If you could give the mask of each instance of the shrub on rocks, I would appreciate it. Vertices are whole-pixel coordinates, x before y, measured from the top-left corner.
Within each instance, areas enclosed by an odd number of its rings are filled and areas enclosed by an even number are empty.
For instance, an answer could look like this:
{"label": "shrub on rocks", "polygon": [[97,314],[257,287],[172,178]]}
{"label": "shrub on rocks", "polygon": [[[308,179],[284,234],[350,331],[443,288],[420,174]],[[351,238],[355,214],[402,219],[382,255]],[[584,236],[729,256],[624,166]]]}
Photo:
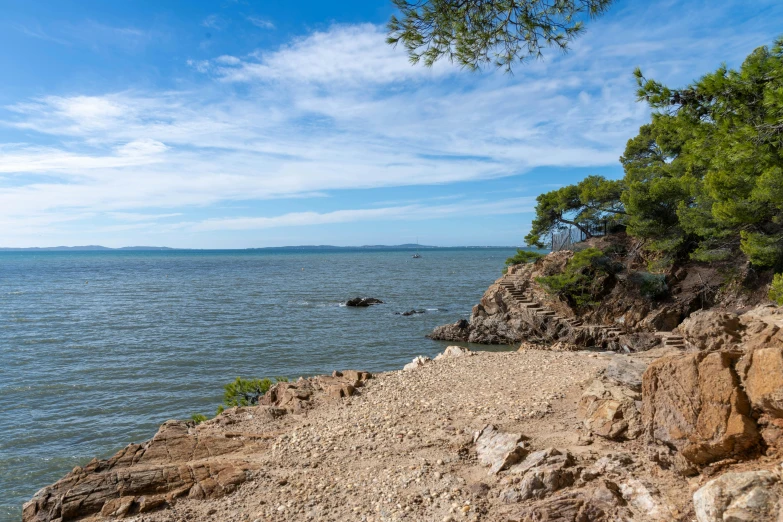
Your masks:
{"label": "shrub on rocks", "polygon": [[275,377],[274,380],[268,378],[260,379],[243,379],[237,376],[236,380],[224,386],[224,402],[218,409],[218,415],[226,408],[241,406],[250,406],[257,405],[260,398],[269,391],[273,384],[280,382],[287,382],[289,378],[283,377]]}
{"label": "shrub on rocks", "polygon": [[783,273],[779,274],[775,274],[772,282],[770,288],[769,295],[769,299],[779,305],[783,306]]}

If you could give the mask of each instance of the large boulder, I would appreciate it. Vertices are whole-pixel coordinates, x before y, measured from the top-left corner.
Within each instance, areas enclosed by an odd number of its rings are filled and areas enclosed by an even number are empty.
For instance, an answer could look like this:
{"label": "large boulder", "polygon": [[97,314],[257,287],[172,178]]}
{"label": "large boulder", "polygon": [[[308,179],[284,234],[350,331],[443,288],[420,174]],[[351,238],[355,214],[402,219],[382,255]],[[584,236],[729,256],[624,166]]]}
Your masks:
{"label": "large boulder", "polygon": [[368,372],[353,370],[335,371],[330,375],[321,375],[305,379],[301,378],[295,382],[283,382],[275,384],[266,394],[259,399],[259,404],[283,413],[300,413],[313,406],[313,398],[318,397],[337,399],[351,396],[371,378],[372,374]]}
{"label": "large boulder", "polygon": [[741,341],[741,334],[742,326],[739,318],[736,314],[717,311],[698,311],[693,313],[678,326],[675,331],[681,334],[692,345],[698,349],[708,351],[733,348]]}
{"label": "large boulder", "polygon": [[752,471],[748,472],[730,472],[710,481],[696,492],[693,497],[695,512],[698,522],[774,522],[783,520],[783,506],[781,502],[783,488],[777,475],[769,471]]}
{"label": "large boulder", "polygon": [[710,353],[702,352],[665,357],[652,362],[643,375],[643,421],[645,430],[651,439],[677,449],[688,462],[697,465],[703,465],[729,457],[739,456],[756,449],[759,438],[757,427],[751,416],[750,402],[741,387],[734,366],[741,353],[722,351]]}
{"label": "large boulder", "polygon": [[768,415],[774,418],[783,418],[783,346],[773,346],[755,349],[748,352],[741,358],[737,367],[740,376],[746,393],[753,407],[757,412]]}
{"label": "large boulder", "polygon": [[[637,404],[641,399],[641,394],[629,387],[621,386],[597,378],[592,380],[583,393],[578,406],[578,414],[587,429],[593,433],[605,438],[617,440],[634,439],[642,433],[641,415]],[[624,378],[629,375],[617,376]]]}

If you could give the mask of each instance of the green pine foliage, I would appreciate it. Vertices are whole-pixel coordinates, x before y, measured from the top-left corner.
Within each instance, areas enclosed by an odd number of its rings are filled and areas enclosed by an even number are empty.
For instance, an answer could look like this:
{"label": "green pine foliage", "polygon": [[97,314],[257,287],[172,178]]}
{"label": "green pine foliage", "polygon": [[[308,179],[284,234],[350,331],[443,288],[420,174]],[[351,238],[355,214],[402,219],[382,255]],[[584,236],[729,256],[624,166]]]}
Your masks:
{"label": "green pine foliage", "polygon": [[564,272],[560,274],[536,278],[536,282],[549,293],[562,299],[577,307],[584,307],[596,305],[603,291],[605,278],[616,270],[611,261],[601,250],[594,248],[588,248],[575,253],[566,265]]}
{"label": "green pine foliage", "polygon": [[650,240],[651,249],[708,261],[724,259],[742,251],[754,265],[761,267],[778,266],[783,260],[783,156],[780,151],[783,140],[783,38],[771,48],[761,47],[752,52],[737,71],[724,66],[682,89],[671,89],[636,72],[639,99],[647,102],[655,112],[651,123],[642,127],[638,136],[629,141],[621,161],[624,166],[626,187],[622,199],[628,214],[628,233]]}
{"label": "green pine foliage", "polygon": [[591,237],[596,228],[602,228],[604,222],[610,221],[614,224],[622,223],[625,218],[625,211],[621,198],[624,186],[622,181],[607,179],[601,176],[589,176],[577,184],[570,185],[537,196],[536,216],[533,221],[531,230],[525,238],[527,245],[543,248],[547,237],[553,233],[571,226],[580,230],[587,238]]}
{"label": "green pine foliage", "polygon": [[412,63],[423,62],[427,67],[444,58],[472,70],[490,64],[510,71],[514,63],[540,58],[544,48],[550,47],[566,51],[571,41],[584,31],[583,19],[597,17],[608,9],[614,0],[560,0],[543,2],[538,0],[392,0],[399,11],[399,16],[392,16],[387,26],[388,32],[387,43],[392,45],[403,44]]}
{"label": "green pine foliage", "polygon": [[257,405],[260,398],[269,391],[272,386],[279,382],[286,382],[289,380],[284,377],[277,377],[273,380],[268,378],[260,379],[243,379],[237,376],[236,380],[229,383],[224,386],[224,397],[223,404],[218,407],[218,415],[227,408],[242,406],[250,406]]}
{"label": "green pine foliage", "polygon": [[783,306],[783,273],[779,274],[775,274],[770,288],[769,295],[769,299],[779,305]]}
{"label": "green pine foliage", "polygon": [[199,414],[194,414],[191,416],[191,420],[193,420],[196,424],[200,424],[200,423],[205,421],[209,419],[205,415]]}
{"label": "green pine foliage", "polygon": [[508,258],[505,262],[505,266],[511,266],[520,264],[524,264],[534,262],[544,256],[541,253],[534,251],[518,249],[516,254],[512,257]]}
{"label": "green pine foliage", "polygon": [[724,66],[681,89],[674,89],[647,78],[637,69],[638,99],[647,103],[654,111],[651,122],[641,127],[638,135],[629,140],[620,161],[624,170],[623,180],[610,181],[593,175],[582,182],[540,195],[532,228],[525,240],[531,245],[541,245],[546,235],[569,226],[589,231],[592,222],[610,216],[625,226],[629,235],[644,240],[645,247],[655,258],[671,263],[688,258],[709,262],[743,256],[759,268],[783,268],[783,65],[783,37],[769,47],[761,47],[752,52],[737,70]]}

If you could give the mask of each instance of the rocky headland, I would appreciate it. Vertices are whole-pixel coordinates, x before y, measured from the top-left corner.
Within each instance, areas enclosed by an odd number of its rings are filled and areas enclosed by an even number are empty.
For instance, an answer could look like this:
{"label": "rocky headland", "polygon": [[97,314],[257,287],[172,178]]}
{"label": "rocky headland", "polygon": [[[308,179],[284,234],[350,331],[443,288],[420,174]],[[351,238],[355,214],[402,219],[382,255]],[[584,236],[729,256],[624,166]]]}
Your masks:
{"label": "rocky headland", "polygon": [[591,314],[576,315],[571,308],[546,296],[534,284],[536,272],[551,270],[571,254],[558,252],[533,264],[515,267],[488,290],[468,321],[440,329],[441,337],[521,345],[515,352],[489,353],[451,346],[436,358],[418,357],[402,370],[373,375],[356,370],[276,384],[256,406],[230,409],[203,423],[169,421],[149,441],[128,446],[108,460],[94,460],[40,491],[24,507],[24,521],[110,520],[117,517],[139,522],[220,520],[242,522],[298,520],[555,521],[775,521],[783,519],[783,308],[761,305],[746,309],[691,310],[697,297],[645,303],[646,315],[610,297],[633,293],[620,279],[607,283],[607,304]]}

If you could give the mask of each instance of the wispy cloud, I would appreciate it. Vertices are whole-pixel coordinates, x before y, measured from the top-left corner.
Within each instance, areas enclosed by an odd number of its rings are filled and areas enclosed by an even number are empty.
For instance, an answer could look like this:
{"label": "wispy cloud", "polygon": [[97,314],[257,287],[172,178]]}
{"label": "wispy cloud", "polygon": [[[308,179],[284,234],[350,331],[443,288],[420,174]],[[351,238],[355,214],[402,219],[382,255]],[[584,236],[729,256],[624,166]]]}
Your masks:
{"label": "wispy cloud", "polygon": [[[596,167],[615,165],[626,141],[650,115],[635,99],[631,71],[639,64],[652,77],[679,85],[727,60],[734,64],[756,46],[770,42],[779,29],[771,16],[743,28],[729,22],[729,10],[710,9],[711,31],[693,29],[704,5],[700,1],[657,16],[655,25],[644,22],[647,12],[623,12],[594,23],[570,54],[527,65],[511,76],[496,71],[476,75],[442,63],[432,69],[410,66],[403,51],[385,45],[383,28],[372,25],[339,25],[298,38],[278,48],[188,62],[204,82],[182,91],[130,90],[96,95],[62,94],[22,100],[0,111],[0,124],[14,135],[13,143],[0,144],[0,171],[15,180],[0,193],[0,222],[27,232],[95,214],[172,216],[191,208],[253,200],[320,196],[336,190],[455,183],[521,174],[539,167]],[[432,216],[435,208],[450,216],[469,202],[454,204],[409,204],[328,212],[221,218],[186,224],[192,231],[233,230],[337,222],[355,219],[397,219]],[[475,214],[499,212],[497,204],[477,203],[469,208]],[[216,29],[223,21],[210,16],[202,25]]]}
{"label": "wispy cloud", "polygon": [[267,19],[262,18],[254,16],[250,16],[246,18],[250,23],[257,27],[264,29],[271,30],[275,29],[276,27],[274,23]]}
{"label": "wispy cloud", "polygon": [[44,31],[41,27],[37,25],[33,27],[24,25],[16,25],[15,29],[30,37],[55,43],[62,45],[67,45],[71,44],[67,40],[53,36]]}
{"label": "wispy cloud", "polygon": [[101,52],[107,47],[118,48],[128,51],[135,51],[142,48],[151,42],[154,35],[148,31],[134,27],[124,26],[114,26],[105,24],[92,20],[87,20],[79,23],[61,22],[44,29],[39,24],[29,25],[15,25],[15,29],[30,37],[62,45],[88,47]]}
{"label": "wispy cloud", "polygon": [[211,14],[204,19],[201,23],[201,26],[216,30],[223,30],[228,26],[228,22],[222,17],[216,14]]}
{"label": "wispy cloud", "polygon": [[444,218],[456,215],[465,216],[518,214],[532,211],[533,197],[503,199],[492,202],[477,202],[464,201],[459,203],[444,205],[411,205],[366,209],[348,209],[323,213],[313,212],[298,212],[269,217],[250,217],[211,219],[196,223],[184,223],[176,226],[189,228],[198,231],[233,230],[253,230],[297,226],[306,226],[384,220],[415,220]]}

